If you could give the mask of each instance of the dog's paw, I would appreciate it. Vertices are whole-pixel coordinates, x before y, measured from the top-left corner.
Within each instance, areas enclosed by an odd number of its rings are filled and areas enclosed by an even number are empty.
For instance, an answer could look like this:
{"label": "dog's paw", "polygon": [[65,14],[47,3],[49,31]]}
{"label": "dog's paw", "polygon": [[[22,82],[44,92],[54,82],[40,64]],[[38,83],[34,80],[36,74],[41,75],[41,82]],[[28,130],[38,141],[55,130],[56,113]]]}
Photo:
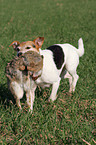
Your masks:
{"label": "dog's paw", "polygon": [[73,92],[71,87],[69,90],[69,93],[72,93]]}
{"label": "dog's paw", "polygon": [[53,97],[54,96],[50,96],[48,100],[50,102],[54,102],[57,98],[57,96]]}
{"label": "dog's paw", "polygon": [[29,108],[29,113],[33,114],[32,113],[33,111],[34,110]]}

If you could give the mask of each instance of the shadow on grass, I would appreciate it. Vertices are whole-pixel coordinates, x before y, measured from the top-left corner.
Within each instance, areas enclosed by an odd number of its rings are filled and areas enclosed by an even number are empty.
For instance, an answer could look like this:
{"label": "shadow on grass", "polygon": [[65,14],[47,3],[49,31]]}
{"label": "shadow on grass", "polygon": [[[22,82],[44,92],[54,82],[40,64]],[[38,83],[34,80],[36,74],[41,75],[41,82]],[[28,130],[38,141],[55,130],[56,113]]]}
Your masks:
{"label": "shadow on grass", "polygon": [[[15,101],[14,97],[11,92],[6,85],[7,84],[0,84],[0,105],[3,104],[1,105],[10,106],[12,104],[16,105],[16,101]],[[36,98],[36,100],[40,100],[40,98],[44,99],[45,101],[48,100],[48,96],[47,96],[49,91],[44,89],[44,90],[37,87],[35,94]],[[23,99],[22,97],[21,102],[25,103],[26,99],[26,94],[24,94]]]}
{"label": "shadow on grass", "polygon": [[0,104],[1,104],[9,106],[10,102],[13,102],[11,103],[15,104],[15,100],[9,89],[7,88],[5,84],[1,84],[0,87]]}

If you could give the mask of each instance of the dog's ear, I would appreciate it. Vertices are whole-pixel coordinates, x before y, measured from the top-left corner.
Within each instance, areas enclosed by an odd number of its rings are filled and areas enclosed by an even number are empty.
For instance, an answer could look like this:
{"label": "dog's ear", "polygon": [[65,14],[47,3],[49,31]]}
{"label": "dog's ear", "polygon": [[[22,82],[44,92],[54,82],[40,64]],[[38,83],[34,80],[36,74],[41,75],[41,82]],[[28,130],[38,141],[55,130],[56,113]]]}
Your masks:
{"label": "dog's ear", "polygon": [[43,44],[44,40],[44,37],[38,37],[32,41],[37,45],[37,49],[41,48]]}
{"label": "dog's ear", "polygon": [[9,45],[10,46],[8,47],[13,46],[14,49],[17,50],[17,48],[20,44],[20,42],[18,41],[14,41]]}

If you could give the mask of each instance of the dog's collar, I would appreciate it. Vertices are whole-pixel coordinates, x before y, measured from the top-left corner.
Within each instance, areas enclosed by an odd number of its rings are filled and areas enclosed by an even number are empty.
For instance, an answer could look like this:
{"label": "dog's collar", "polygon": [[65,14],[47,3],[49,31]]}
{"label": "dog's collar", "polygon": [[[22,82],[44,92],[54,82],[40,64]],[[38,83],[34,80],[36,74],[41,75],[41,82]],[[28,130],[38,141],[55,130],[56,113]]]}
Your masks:
{"label": "dog's collar", "polygon": [[38,79],[41,75],[39,75],[35,77],[32,76],[32,78],[34,81]]}

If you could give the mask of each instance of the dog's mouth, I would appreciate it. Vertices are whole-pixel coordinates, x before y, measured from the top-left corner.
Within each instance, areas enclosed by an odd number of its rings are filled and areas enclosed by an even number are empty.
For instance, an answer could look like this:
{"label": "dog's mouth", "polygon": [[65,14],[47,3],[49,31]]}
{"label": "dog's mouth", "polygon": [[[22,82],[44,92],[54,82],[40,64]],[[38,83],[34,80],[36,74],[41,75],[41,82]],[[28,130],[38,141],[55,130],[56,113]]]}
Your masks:
{"label": "dog's mouth", "polygon": [[17,55],[18,57],[22,55],[22,52],[18,52]]}

